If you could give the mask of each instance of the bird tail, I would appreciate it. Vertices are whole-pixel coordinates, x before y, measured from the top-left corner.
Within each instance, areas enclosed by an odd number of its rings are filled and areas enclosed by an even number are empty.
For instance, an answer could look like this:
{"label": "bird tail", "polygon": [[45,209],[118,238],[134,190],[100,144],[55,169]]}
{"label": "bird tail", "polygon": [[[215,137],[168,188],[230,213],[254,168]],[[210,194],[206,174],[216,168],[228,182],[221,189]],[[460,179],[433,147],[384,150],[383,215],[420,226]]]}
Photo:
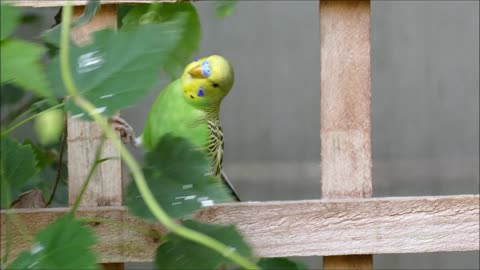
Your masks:
{"label": "bird tail", "polygon": [[221,170],[221,179],[224,184],[228,187],[230,191],[232,196],[237,200],[235,201],[241,201],[235,190],[233,186],[228,179],[228,178],[223,170]]}

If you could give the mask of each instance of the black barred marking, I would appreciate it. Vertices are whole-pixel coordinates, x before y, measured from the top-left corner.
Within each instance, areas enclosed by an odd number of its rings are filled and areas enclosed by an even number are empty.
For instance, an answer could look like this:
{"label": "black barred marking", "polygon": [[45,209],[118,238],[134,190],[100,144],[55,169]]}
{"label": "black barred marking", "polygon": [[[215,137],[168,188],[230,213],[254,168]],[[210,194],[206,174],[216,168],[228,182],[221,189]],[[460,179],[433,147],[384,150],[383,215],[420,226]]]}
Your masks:
{"label": "black barred marking", "polygon": [[220,177],[222,168],[223,156],[224,145],[223,136],[223,131],[220,125],[219,120],[208,120],[207,124],[209,132],[208,149],[208,154],[209,156],[213,174],[218,177]]}

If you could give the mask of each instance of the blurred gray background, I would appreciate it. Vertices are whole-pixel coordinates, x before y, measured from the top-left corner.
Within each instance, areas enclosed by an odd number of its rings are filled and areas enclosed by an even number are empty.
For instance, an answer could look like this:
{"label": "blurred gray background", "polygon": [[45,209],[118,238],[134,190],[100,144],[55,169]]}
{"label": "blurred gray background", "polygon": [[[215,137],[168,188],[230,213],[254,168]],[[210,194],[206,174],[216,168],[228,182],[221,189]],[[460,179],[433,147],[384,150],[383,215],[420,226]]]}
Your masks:
{"label": "blurred gray background", "polygon": [[[374,196],[403,196],[473,194],[479,194],[479,1],[372,1],[372,132]],[[236,73],[236,80],[233,90],[223,103],[221,116],[225,133],[226,149],[224,164],[226,171],[242,199],[259,201],[278,200],[312,199],[320,197],[320,75],[319,2],[313,1],[240,1],[234,15],[225,19],[215,18],[213,2],[196,2],[203,28],[203,39],[199,56],[222,54],[232,62]],[[479,252],[456,253],[404,254],[374,255],[374,269],[479,269]],[[140,135],[150,106],[165,82],[138,106],[124,111],[123,115]],[[51,26],[55,9],[34,10],[45,15],[46,20],[36,30],[24,29],[33,33]],[[301,258],[313,269],[321,268],[321,257]],[[132,268],[146,268],[146,264],[128,264]]]}

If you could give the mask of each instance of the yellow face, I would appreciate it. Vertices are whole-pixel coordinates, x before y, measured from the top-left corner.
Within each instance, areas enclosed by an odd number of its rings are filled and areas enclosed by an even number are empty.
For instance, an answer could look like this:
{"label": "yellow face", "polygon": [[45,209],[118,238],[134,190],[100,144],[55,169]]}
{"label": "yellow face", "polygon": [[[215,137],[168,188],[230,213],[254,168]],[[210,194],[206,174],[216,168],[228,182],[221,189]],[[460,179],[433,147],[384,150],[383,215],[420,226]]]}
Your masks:
{"label": "yellow face", "polygon": [[197,106],[214,105],[218,105],[229,92],[232,87],[234,80],[234,75],[232,67],[227,60],[220,56],[216,55],[213,55],[208,57],[200,59],[189,64],[185,69],[181,78],[182,82],[183,93],[188,102]]}

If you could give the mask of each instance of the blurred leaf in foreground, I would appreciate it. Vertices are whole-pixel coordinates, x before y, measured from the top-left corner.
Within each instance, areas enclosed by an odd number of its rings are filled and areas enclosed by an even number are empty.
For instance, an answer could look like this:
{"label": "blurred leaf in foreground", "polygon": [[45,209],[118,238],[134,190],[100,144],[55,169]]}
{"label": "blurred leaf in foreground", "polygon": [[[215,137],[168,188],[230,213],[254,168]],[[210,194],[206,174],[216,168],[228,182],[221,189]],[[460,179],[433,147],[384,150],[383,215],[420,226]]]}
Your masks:
{"label": "blurred leaf in foreground", "polygon": [[1,138],[1,149],[0,168],[1,194],[1,204],[2,208],[6,206],[6,202],[7,192],[10,192],[11,196],[10,197],[18,195],[20,188],[33,176],[38,173],[37,162],[34,152],[30,145],[21,145],[16,141],[7,137]]}
{"label": "blurred leaf in foreground", "polygon": [[235,7],[238,1],[236,0],[218,0],[215,2],[216,8],[216,14],[217,16],[222,18],[227,16],[231,16],[233,13],[235,9]]}
{"label": "blurred leaf in foreground", "polygon": [[[157,248],[155,260],[155,265],[160,269],[217,269],[221,266],[232,264],[224,255],[202,245],[190,241],[171,233],[165,236],[167,241]],[[233,225],[224,226],[201,223],[189,220],[183,223],[184,226],[193,230],[200,232],[213,238],[227,246],[228,248],[224,253],[237,252],[247,258],[252,258],[252,251],[240,234]]]}
{"label": "blurred leaf in foreground", "polygon": [[[94,43],[84,47],[72,46],[70,56],[70,67],[76,86],[83,95],[98,108],[93,112],[110,116],[119,110],[133,105],[144,97],[158,83],[158,72],[161,67],[175,50],[180,41],[181,32],[185,24],[185,18],[179,15],[167,23],[152,25],[146,25],[127,32],[107,30],[99,31],[94,34]],[[49,76],[52,82],[57,96],[67,96],[60,74],[59,58],[55,57],[49,64]],[[75,105],[70,99],[66,105],[66,109],[72,113],[74,118],[89,119],[84,112]]]}
{"label": "blurred leaf in foreground", "polygon": [[66,214],[49,225],[35,236],[34,242],[29,251],[22,252],[6,269],[98,269],[96,262],[96,254],[91,250],[96,241],[94,235],[89,228],[85,227],[78,221],[74,220],[70,214]]}
{"label": "blurred leaf in foreground", "polygon": [[[195,149],[193,145],[187,140],[177,137],[167,135],[162,137],[159,143],[152,151],[147,153],[145,158],[144,173],[149,187],[154,195],[156,200],[169,215],[175,218],[185,218],[189,217],[198,209],[218,203],[233,201],[229,192],[224,185],[213,176],[206,175],[209,169],[208,159],[204,153]],[[155,221],[155,219],[142,199],[134,181],[131,181],[127,189],[127,194],[126,203],[132,213],[136,215],[151,221]]]}
{"label": "blurred leaf in foreground", "polygon": [[44,70],[43,69],[40,61],[46,51],[46,49],[36,44],[16,39],[9,40],[3,40],[0,45],[0,55],[1,53],[0,70],[1,84],[9,83],[33,92],[38,95],[46,97],[51,97],[52,93]]}
{"label": "blurred leaf in foreground", "polygon": [[180,76],[185,66],[189,61],[191,56],[198,50],[201,38],[201,27],[198,14],[194,6],[190,3],[186,2],[180,3],[158,3],[147,5],[138,5],[129,11],[122,20],[122,29],[128,31],[145,24],[161,24],[170,22],[176,18],[179,14],[183,14],[186,18],[186,22],[181,32],[180,42],[174,51],[163,65],[164,70],[172,78],[176,78]]}
{"label": "blurred leaf in foreground", "polygon": [[15,86],[20,87],[33,92],[38,95],[46,97],[51,97],[52,93],[45,73],[43,69],[40,61],[46,50],[40,46],[36,44],[16,39],[7,39],[11,35],[21,20],[21,13],[19,9],[12,6],[1,4],[0,13],[0,60],[0,85],[11,84]]}
{"label": "blurred leaf in foreground", "polygon": [[1,4],[0,9],[0,40],[3,40],[13,33],[18,23],[20,22],[21,18],[21,13],[19,9],[13,6]]}

